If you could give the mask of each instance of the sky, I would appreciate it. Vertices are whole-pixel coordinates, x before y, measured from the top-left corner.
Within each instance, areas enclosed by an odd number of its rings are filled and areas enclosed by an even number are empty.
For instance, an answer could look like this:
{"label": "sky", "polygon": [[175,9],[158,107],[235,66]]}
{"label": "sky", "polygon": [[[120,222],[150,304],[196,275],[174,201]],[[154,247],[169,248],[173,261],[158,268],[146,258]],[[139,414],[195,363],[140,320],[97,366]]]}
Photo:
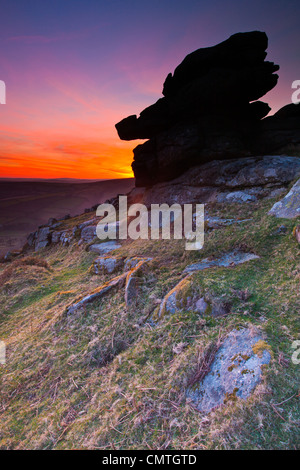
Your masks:
{"label": "sky", "polygon": [[162,87],[167,74],[173,71],[187,54],[199,48],[215,45],[237,32],[258,30],[267,32],[269,43],[267,59],[280,65],[278,86],[263,98],[272,108],[271,114],[291,102],[292,82],[300,78],[300,1],[283,0],[227,0],[57,0],[0,0],[1,28],[0,33],[0,79],[6,84],[6,104],[0,104],[0,177],[73,178],[107,179],[131,177],[132,149],[142,141],[121,142],[114,125],[126,116],[139,113],[162,96]]}

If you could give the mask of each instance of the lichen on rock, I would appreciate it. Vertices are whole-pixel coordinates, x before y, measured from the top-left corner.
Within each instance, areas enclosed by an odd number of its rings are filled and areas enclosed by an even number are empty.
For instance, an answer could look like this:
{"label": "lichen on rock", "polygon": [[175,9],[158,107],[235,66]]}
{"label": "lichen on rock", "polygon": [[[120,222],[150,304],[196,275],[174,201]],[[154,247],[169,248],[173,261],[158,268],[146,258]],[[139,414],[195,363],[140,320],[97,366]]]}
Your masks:
{"label": "lichen on rock", "polygon": [[253,391],[257,384],[261,382],[263,366],[271,361],[271,348],[258,331],[254,332],[249,328],[245,328],[238,330],[233,330],[225,339],[217,352],[213,361],[209,372],[200,383],[195,384],[187,389],[186,396],[199,411],[207,413],[217,407],[239,399],[247,399]]}

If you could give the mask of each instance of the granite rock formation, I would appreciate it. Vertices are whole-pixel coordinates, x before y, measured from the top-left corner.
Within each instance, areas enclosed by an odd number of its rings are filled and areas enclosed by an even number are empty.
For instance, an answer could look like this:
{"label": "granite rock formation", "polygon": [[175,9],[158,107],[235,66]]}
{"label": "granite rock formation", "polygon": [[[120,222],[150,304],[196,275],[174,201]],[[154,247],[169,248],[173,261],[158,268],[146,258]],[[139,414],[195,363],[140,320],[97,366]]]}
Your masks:
{"label": "granite rock formation", "polygon": [[150,186],[156,183],[171,180],[179,176],[190,167],[212,161],[244,157],[257,154],[262,155],[281,149],[291,142],[296,145],[300,143],[300,108],[295,105],[286,106],[272,117],[263,119],[270,111],[269,105],[258,100],[276,85],[278,78],[277,71],[279,66],[265,60],[268,39],[265,33],[257,31],[235,34],[225,41],[215,46],[196,50],[187,56],[172,74],[168,75],[163,86],[163,97],[140,113],[139,117],[132,115],[115,124],[119,137],[124,140],[149,139],[134,149],[134,159],[132,166],[135,175],[137,187]]}
{"label": "granite rock formation", "polygon": [[142,203],[149,207],[153,204],[159,204],[166,203],[170,205],[174,203],[182,204],[189,203],[239,203],[246,203],[287,194],[290,184],[300,177],[300,157],[279,155],[260,156],[225,160],[216,160],[195,166],[171,181],[161,182],[149,187],[134,188],[128,195],[128,204]]}

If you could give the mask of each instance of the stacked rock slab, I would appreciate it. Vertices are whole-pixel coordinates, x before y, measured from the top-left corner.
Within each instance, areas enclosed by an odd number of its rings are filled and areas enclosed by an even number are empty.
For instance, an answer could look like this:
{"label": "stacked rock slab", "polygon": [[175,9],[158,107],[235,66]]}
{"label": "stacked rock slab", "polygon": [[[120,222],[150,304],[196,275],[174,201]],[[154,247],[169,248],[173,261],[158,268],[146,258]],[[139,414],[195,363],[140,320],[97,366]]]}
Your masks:
{"label": "stacked rock slab", "polygon": [[138,118],[133,114],[115,125],[119,135],[122,140],[150,139],[134,149],[134,160],[132,166],[136,179],[136,186],[148,186],[158,182],[170,180],[178,176],[189,167],[216,159],[224,159],[245,156],[251,154],[253,136],[258,134],[261,119],[267,115],[271,108],[265,103],[256,101],[276,85],[278,76],[275,72],[280,68],[273,63],[265,61],[268,38],[264,32],[255,31],[235,34],[225,41],[213,47],[199,49],[188,55],[172,74],[167,75],[163,88],[163,97],[143,111]]}

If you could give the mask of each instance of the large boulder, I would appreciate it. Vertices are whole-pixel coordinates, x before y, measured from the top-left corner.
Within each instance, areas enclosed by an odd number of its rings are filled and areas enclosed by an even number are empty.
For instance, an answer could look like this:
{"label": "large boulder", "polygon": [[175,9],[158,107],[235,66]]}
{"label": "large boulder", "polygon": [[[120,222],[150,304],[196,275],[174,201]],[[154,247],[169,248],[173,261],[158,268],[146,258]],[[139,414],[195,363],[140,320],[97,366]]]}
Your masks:
{"label": "large boulder", "polygon": [[[239,33],[232,36],[227,40],[215,46],[198,50],[188,55],[174,71],[174,75],[170,74],[166,78],[163,89],[164,98],[160,98],[157,102],[142,111],[138,119],[134,114],[115,125],[121,139],[128,140],[140,138],[151,138],[176,123],[185,120],[187,116],[204,116],[218,112],[218,114],[234,115],[236,111],[243,113],[250,109],[249,103],[260,98],[276,85],[278,77],[274,72],[280,67],[265,61],[268,40],[266,34],[258,31],[244,33]],[[259,114],[265,115],[261,107]],[[268,113],[268,108],[264,107],[266,114]]]}
{"label": "large boulder", "polygon": [[225,41],[215,46],[198,50],[188,55],[172,74],[167,75],[163,89],[163,97],[140,113],[139,117],[133,114],[115,125],[119,135],[122,140],[143,139],[151,139],[134,149],[134,160],[132,166],[136,179],[136,186],[149,186],[161,181],[170,180],[178,176],[189,167],[216,159],[233,158],[250,155],[254,146],[253,137],[259,135],[261,119],[269,113],[270,107],[265,103],[256,101],[276,85],[278,77],[275,73],[279,67],[265,60],[268,41],[266,34],[258,31],[235,34]]}

